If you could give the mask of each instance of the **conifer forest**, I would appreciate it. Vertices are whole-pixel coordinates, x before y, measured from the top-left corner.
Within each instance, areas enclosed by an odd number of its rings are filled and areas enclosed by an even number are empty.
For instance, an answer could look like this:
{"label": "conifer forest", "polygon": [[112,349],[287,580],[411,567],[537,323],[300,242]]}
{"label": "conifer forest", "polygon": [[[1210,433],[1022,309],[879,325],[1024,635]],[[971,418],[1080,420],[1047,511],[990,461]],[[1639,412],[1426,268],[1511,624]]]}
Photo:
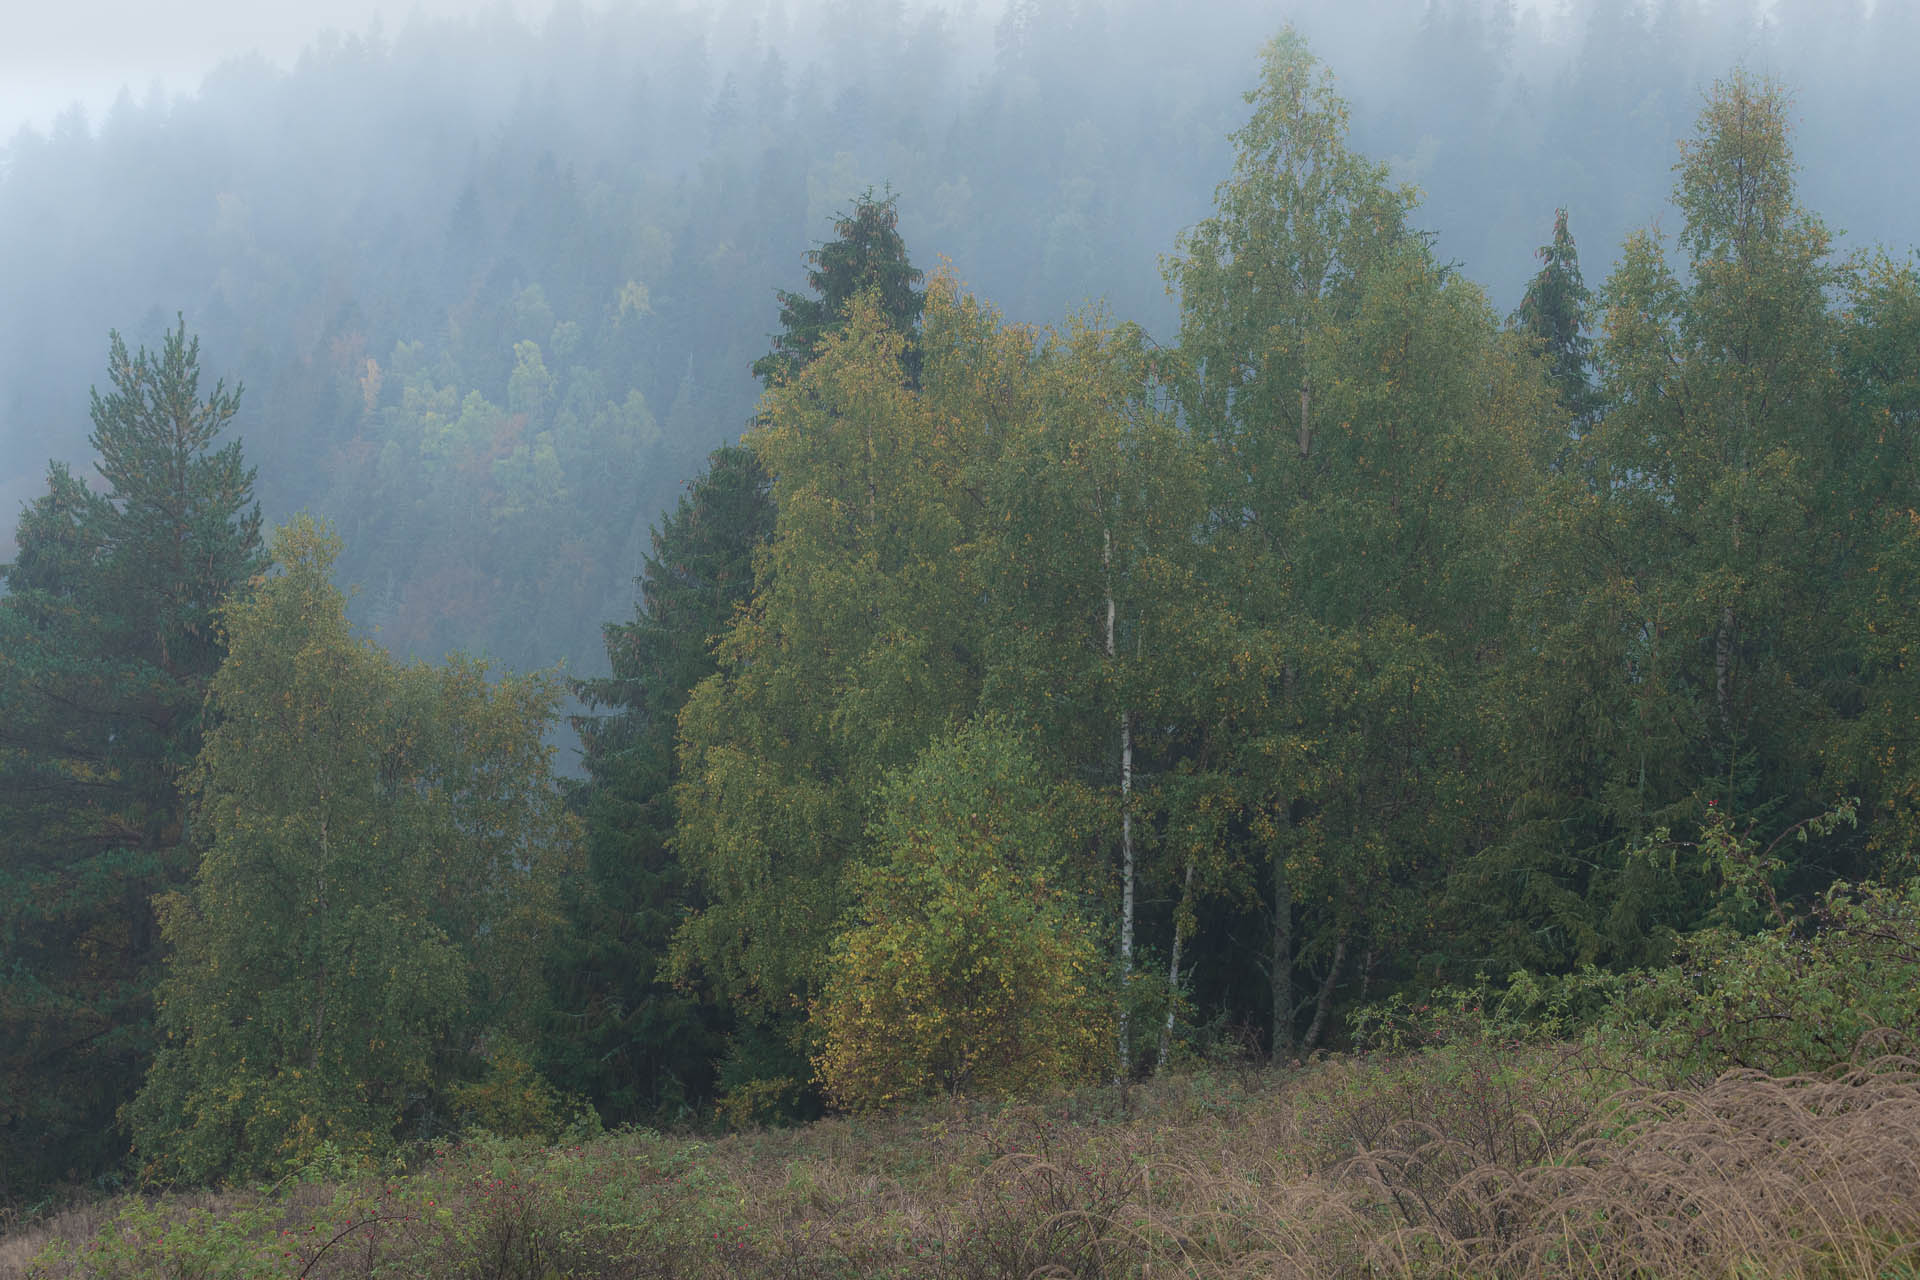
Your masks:
{"label": "conifer forest", "polygon": [[1723,0],[1370,0],[1350,6],[1027,0],[996,6],[562,1],[540,22],[508,10],[318,37],[292,66],[229,60],[189,93],[69,110],[0,151],[0,812],[0,1273],[40,1276],[1900,1276],[1920,1267],[1920,603],[1920,171],[1919,8]]}

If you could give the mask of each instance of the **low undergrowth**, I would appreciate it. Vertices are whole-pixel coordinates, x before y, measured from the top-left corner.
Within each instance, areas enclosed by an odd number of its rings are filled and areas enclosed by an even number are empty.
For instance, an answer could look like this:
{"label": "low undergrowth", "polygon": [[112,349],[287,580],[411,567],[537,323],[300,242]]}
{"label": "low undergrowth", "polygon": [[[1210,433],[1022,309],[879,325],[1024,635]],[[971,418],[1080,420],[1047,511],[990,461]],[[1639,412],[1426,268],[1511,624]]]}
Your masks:
{"label": "low undergrowth", "polygon": [[1623,1087],[1590,1048],[1469,1037],[1433,1047],[1324,1061],[1289,1073],[1221,1069],[1021,1106],[949,1106],[879,1118],[834,1118],[802,1128],[745,1132],[707,1143],[637,1131],[553,1149],[484,1139],[445,1149],[408,1176],[307,1176],[258,1190],[127,1199],[86,1206],[0,1241],[0,1273],[33,1277],[441,1277],[477,1280],[627,1277],[921,1278],[1251,1276],[1920,1277],[1920,1060],[1890,1052],[1820,1075],[1774,1077],[1746,1070],[1682,1088]]}

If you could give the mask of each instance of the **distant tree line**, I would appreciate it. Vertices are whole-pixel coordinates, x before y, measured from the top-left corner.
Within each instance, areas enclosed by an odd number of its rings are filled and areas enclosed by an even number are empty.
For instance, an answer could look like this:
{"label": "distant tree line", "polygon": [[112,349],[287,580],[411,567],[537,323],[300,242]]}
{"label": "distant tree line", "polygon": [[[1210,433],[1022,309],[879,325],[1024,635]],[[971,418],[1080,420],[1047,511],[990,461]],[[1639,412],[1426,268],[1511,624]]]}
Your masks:
{"label": "distant tree line", "polygon": [[[127,96],[107,111],[0,141],[0,503],[31,499],[48,457],[79,457],[100,335],[112,327],[151,347],[184,311],[230,378],[250,387],[248,446],[270,522],[308,508],[337,525],[351,615],[401,655],[437,658],[456,647],[526,671],[564,659],[575,674],[606,675],[599,623],[626,610],[656,523],[712,448],[737,435],[760,390],[749,370],[779,322],[770,284],[799,287],[796,251],[865,187],[888,181],[905,193],[900,224],[928,267],[944,256],[1012,319],[1047,321],[1096,296],[1167,344],[1178,317],[1154,266],[1175,232],[1208,216],[1207,193],[1232,159],[1226,140],[1273,18],[1256,0],[1173,8],[1157,0],[989,5],[970,19],[881,0],[844,0],[821,22],[769,0],[706,6],[648,3],[561,6],[537,28],[500,13],[318,41],[291,70],[240,60],[183,98]],[[1598,263],[1662,206],[1671,153],[1712,77],[1739,58],[1801,83],[1811,192],[1839,226],[1893,238],[1920,192],[1906,167],[1881,163],[1919,116],[1903,54],[1919,35],[1912,6],[1737,5],[1711,0],[1575,0],[1550,19],[1498,0],[1348,0],[1294,8],[1355,99],[1354,144],[1423,189],[1423,226],[1505,309],[1520,296],[1543,210],[1565,205]]]}

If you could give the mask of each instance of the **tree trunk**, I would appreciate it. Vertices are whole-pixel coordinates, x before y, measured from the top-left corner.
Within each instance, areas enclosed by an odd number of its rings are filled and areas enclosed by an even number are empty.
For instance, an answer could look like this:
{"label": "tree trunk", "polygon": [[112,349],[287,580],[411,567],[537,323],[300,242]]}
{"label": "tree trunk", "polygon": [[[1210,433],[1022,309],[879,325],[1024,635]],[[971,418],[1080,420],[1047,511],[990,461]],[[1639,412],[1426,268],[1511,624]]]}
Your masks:
{"label": "tree trunk", "polygon": [[1186,866],[1180,903],[1176,910],[1168,976],[1168,1002],[1157,1051],[1156,1070],[1165,1070],[1169,1057],[1171,1040],[1175,1024],[1176,998],[1180,975],[1180,959],[1184,938],[1183,919],[1190,911],[1195,864],[1190,859]]}
{"label": "tree trunk", "polygon": [[1343,933],[1337,940],[1329,970],[1318,994],[1315,1013],[1302,1046],[1305,1051],[1312,1051],[1318,1044],[1325,1025],[1331,1002],[1331,996],[1346,954],[1347,942]]}
{"label": "tree trunk", "polygon": [[1130,1069],[1130,1024],[1124,999],[1124,985],[1130,980],[1133,963],[1135,916],[1135,854],[1132,835],[1131,795],[1132,775],[1132,745],[1129,714],[1123,710],[1121,714],[1121,830],[1123,893],[1120,946],[1121,981],[1123,985],[1123,1002],[1120,1025],[1121,1068],[1124,1074]]}
{"label": "tree trunk", "polygon": [[[1123,708],[1120,714],[1121,752],[1120,757],[1122,899],[1119,944],[1121,1003],[1118,1030],[1119,1076],[1124,1079],[1130,1072],[1131,1050],[1130,1023],[1125,988],[1132,971],[1134,943],[1135,892],[1135,855],[1132,836],[1131,794],[1132,780],[1132,741],[1129,712]],[[1106,615],[1105,651],[1110,667],[1116,661],[1116,605],[1112,585],[1112,540],[1110,528],[1103,531],[1103,557]]]}
{"label": "tree trunk", "polygon": [[1270,949],[1270,965],[1272,1028],[1270,1039],[1270,1055],[1277,1062],[1291,1055],[1294,1047],[1293,1020],[1291,886],[1283,850],[1277,843],[1272,852],[1272,882],[1274,902]]}
{"label": "tree trunk", "polygon": [[1300,457],[1305,460],[1310,456],[1312,439],[1309,416],[1310,402],[1310,390],[1308,384],[1303,380],[1299,393],[1300,409],[1298,423],[1298,442]]}
{"label": "tree trunk", "polygon": [[1716,639],[1716,697],[1718,710],[1724,730],[1731,739],[1733,727],[1730,705],[1732,654],[1736,631],[1736,617],[1730,604],[1723,607]]}
{"label": "tree trunk", "polygon": [[315,926],[319,934],[318,954],[321,960],[314,971],[310,1037],[307,1070],[316,1072],[325,1034],[325,1021],[328,993],[328,976],[326,935],[328,923],[328,874],[331,853],[327,817],[323,814],[318,822],[319,864],[315,882]]}

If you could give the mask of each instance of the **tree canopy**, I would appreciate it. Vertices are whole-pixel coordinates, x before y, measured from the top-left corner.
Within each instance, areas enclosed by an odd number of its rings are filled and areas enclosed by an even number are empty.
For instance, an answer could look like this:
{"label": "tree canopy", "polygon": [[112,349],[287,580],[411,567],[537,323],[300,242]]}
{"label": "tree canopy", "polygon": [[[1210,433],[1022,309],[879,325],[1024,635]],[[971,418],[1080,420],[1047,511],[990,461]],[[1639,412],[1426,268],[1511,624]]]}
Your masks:
{"label": "tree canopy", "polygon": [[208,694],[216,718],[189,781],[205,848],[191,886],[160,899],[162,930],[172,952],[157,996],[164,1039],[148,1079],[127,1113],[146,1175],[194,1182],[274,1173],[328,1145],[343,1153],[378,1153],[403,1132],[449,1127],[451,1087],[480,1075],[499,1040],[532,1037],[541,1025],[540,962],[558,922],[557,894],[573,866],[575,830],[548,778],[549,750],[541,743],[559,688],[543,675],[489,682],[484,666],[459,658],[442,667],[401,666],[348,627],[343,596],[328,579],[339,541],[304,517],[276,532],[272,551],[279,570],[223,614],[231,649]]}

